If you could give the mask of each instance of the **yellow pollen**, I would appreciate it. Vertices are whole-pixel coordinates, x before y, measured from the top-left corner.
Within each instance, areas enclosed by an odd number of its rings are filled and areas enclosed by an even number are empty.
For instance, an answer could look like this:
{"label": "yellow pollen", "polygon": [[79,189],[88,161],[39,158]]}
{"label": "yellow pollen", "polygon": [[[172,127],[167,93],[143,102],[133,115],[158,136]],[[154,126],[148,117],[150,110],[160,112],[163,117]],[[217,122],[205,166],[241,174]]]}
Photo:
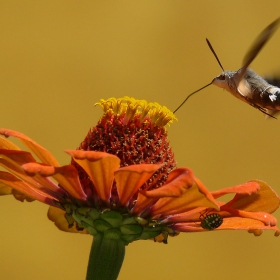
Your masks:
{"label": "yellow pollen", "polygon": [[126,124],[130,120],[136,115],[140,117],[140,121],[143,122],[148,118],[149,118],[151,122],[158,126],[170,125],[173,121],[177,119],[173,113],[166,107],[162,106],[155,102],[151,102],[149,103],[145,100],[137,100],[133,98],[126,96],[122,98],[110,98],[106,100],[102,99],[94,105],[100,105],[105,113],[112,112],[117,115],[124,115],[124,121]]}

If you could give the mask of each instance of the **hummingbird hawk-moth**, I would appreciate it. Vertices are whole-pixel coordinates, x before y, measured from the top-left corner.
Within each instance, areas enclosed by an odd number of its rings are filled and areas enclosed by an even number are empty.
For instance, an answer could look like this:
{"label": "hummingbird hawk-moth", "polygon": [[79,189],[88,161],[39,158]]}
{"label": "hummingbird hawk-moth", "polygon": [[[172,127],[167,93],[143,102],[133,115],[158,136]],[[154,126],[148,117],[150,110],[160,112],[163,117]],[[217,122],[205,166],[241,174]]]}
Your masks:
{"label": "hummingbird hawk-moth", "polygon": [[273,118],[276,113],[280,111],[280,88],[270,84],[252,70],[248,68],[250,64],[255,58],[277,29],[280,23],[280,18],[278,18],[265,28],[256,39],[244,58],[242,66],[238,71],[225,71],[220,61],[208,39],[206,40],[209,47],[223,71],[220,75],[214,78],[212,82],[197,90],[189,95],[173,113],[175,113],[187,100],[191,96],[197,92],[213,84],[228,91],[237,98],[259,110],[265,114]]}

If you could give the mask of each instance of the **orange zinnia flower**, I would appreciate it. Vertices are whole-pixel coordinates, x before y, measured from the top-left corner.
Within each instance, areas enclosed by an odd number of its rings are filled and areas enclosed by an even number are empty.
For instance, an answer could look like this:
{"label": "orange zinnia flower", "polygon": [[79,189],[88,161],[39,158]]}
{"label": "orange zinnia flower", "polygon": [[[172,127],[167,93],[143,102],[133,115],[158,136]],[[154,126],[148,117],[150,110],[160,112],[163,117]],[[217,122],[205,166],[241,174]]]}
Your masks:
{"label": "orange zinnia flower", "polygon": [[[61,231],[88,233],[94,236],[94,240],[88,267],[87,279],[116,279],[124,257],[125,245],[140,239],[152,239],[166,243],[169,236],[174,236],[181,232],[187,232],[232,229],[244,229],[258,235],[265,229],[275,230],[277,236],[280,232],[276,225],[276,220],[271,214],[279,207],[279,199],[275,192],[266,184],[260,181],[251,181],[242,185],[217,191],[211,193],[193,174],[189,168],[176,168],[176,163],[167,138],[166,126],[176,118],[168,109],[157,104],[126,97],[126,98],[102,100],[98,103],[104,110],[104,114],[96,126],[92,128],[78,149],[65,151],[72,157],[71,164],[61,167],[51,153],[23,134],[8,129],[0,129],[0,134],[6,137],[12,136],[21,140],[40,161],[36,160],[30,152],[24,151],[3,137],[0,138],[0,163],[7,171],[0,171],[0,195],[12,194],[20,201],[30,201],[37,200],[50,205],[48,216]],[[236,193],[235,197],[227,203],[217,201],[216,199],[228,193]],[[112,248],[116,251],[110,254]],[[106,277],[104,271],[108,273]]]}

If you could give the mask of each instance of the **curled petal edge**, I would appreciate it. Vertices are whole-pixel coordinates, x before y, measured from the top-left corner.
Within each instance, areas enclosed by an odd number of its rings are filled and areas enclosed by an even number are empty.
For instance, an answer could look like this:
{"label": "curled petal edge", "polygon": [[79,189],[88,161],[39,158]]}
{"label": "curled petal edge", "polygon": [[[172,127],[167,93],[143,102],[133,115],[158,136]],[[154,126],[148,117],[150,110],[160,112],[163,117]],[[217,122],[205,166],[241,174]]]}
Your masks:
{"label": "curled petal edge", "polygon": [[256,181],[251,181],[232,187],[226,188],[219,190],[211,192],[211,193],[215,199],[216,199],[224,195],[231,194],[229,193],[243,194],[252,195],[250,194],[256,193],[259,191],[260,187],[259,183]]}
{"label": "curled petal edge", "polygon": [[105,201],[109,204],[111,192],[112,185],[114,180],[114,172],[119,168],[120,164],[120,159],[116,156],[107,153],[101,152],[88,151],[76,150],[65,150],[71,157],[72,155],[73,160],[83,168],[89,176],[94,185],[97,192],[100,198]]}
{"label": "curled petal edge", "polygon": [[193,173],[190,169],[186,168],[177,168],[170,173],[166,182],[163,186],[153,190],[149,191],[142,191],[141,193],[147,197],[152,198],[173,197],[179,197],[189,188],[193,185],[194,181],[194,177]]}
{"label": "curled petal edge", "polygon": [[55,158],[50,152],[34,141],[25,135],[16,131],[11,130],[3,128],[0,128],[0,134],[6,137],[8,137],[12,136],[17,138],[30,150],[43,162],[41,163],[49,164],[47,165],[59,166],[59,164]]}
{"label": "curled petal edge", "polygon": [[[279,228],[275,226],[269,226],[265,225],[260,221],[252,219],[246,218],[233,217],[229,218],[224,218],[223,224],[219,227],[212,231],[225,230],[245,230],[255,234],[256,235],[255,233],[259,233],[258,235],[259,235],[265,230],[270,230],[275,231],[275,236],[278,236],[280,232]],[[209,232],[209,230],[204,229],[198,224],[194,222],[190,222],[188,223],[177,223],[172,226],[173,229],[177,231],[184,232]]]}
{"label": "curled petal edge", "polygon": [[235,209],[252,212],[263,212],[272,213],[279,208],[280,200],[276,193],[269,185],[262,181],[258,180],[254,180],[247,183],[257,183],[260,187],[257,192],[250,195],[242,193],[237,193],[232,200],[222,206],[221,205],[221,209],[230,208]]}
{"label": "curled petal edge", "polygon": [[37,163],[30,163],[22,165],[23,170],[29,175],[33,176],[38,175],[45,177],[53,177],[59,184],[62,188],[72,196],[77,199],[84,200],[87,198],[80,183],[77,170],[73,165],[68,165],[60,167],[48,166]]}
{"label": "curled petal edge", "polygon": [[127,205],[132,197],[139,189],[157,170],[163,166],[162,164],[140,164],[138,165],[133,165],[121,168],[115,171],[115,179],[121,205],[127,206]]}
{"label": "curled petal edge", "polygon": [[44,203],[52,206],[54,205],[54,201],[56,198],[42,192],[33,188],[26,183],[16,177],[8,172],[0,171],[0,182],[8,186],[22,194],[23,194],[32,199],[37,200]]}
{"label": "curled petal edge", "polygon": [[164,197],[159,199],[150,209],[150,214],[153,218],[158,215],[173,215],[184,212],[199,207],[211,208],[219,211],[219,206],[214,199],[211,194],[199,179],[195,178],[192,186],[186,189],[184,193],[179,197]]}

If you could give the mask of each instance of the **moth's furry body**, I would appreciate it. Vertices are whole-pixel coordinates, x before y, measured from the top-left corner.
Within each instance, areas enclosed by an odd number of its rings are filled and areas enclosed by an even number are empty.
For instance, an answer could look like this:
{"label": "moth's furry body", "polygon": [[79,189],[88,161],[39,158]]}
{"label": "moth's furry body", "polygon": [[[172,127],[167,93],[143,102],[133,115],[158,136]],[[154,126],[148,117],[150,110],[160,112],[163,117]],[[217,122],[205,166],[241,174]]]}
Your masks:
{"label": "moth's furry body", "polygon": [[225,71],[217,77],[213,79],[212,84],[224,89],[231,93],[235,97],[252,106],[267,114],[272,116],[280,110],[280,88],[277,87],[270,84],[252,70],[247,67],[244,78],[240,81],[242,70],[242,68],[237,71]]}

